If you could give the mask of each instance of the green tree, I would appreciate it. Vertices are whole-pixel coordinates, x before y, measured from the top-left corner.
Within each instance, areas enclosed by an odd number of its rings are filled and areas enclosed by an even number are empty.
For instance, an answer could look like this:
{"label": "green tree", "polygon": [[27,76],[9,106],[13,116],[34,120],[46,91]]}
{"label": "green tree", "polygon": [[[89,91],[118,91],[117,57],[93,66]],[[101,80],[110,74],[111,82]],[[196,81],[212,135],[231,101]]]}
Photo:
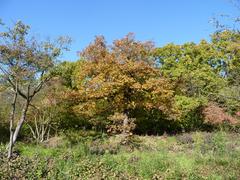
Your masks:
{"label": "green tree", "polygon": [[224,78],[220,75],[221,71],[217,64],[221,59],[220,54],[214,48],[211,43],[207,43],[206,41],[202,41],[198,44],[192,43],[187,43],[182,45],[178,45],[170,44],[165,46],[161,48],[157,48],[155,53],[155,57],[159,66],[159,67],[165,76],[170,78],[175,81],[179,83],[176,83],[178,91],[185,95],[190,96],[199,97],[203,96],[207,96],[211,93],[217,93],[221,88],[225,86],[225,82]]}
{"label": "green tree", "polygon": [[[198,44],[192,43],[187,43],[180,45],[169,44],[161,48],[157,48],[155,52],[156,65],[160,68],[165,77],[169,77],[174,82],[176,91],[175,101],[177,107],[182,114],[182,121],[189,127],[186,129],[192,129],[192,126],[199,127],[201,123],[202,113],[203,108],[209,104],[209,106],[214,102],[218,103],[220,107],[224,107],[231,105],[236,107],[231,107],[232,110],[237,111],[238,107],[237,102],[239,102],[237,93],[233,94],[238,82],[239,70],[239,58],[238,43],[238,33],[230,31],[224,31],[213,34],[211,42],[207,42],[203,40]],[[231,97],[226,95],[232,94],[232,98],[236,101],[231,100],[231,103],[227,98]],[[233,88],[230,94],[228,86]]]}

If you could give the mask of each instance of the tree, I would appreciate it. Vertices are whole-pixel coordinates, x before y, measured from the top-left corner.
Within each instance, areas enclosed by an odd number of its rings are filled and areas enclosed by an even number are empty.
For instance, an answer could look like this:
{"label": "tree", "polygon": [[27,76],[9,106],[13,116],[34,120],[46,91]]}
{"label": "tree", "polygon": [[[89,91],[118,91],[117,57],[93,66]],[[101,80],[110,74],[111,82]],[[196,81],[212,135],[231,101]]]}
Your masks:
{"label": "tree", "polygon": [[213,46],[217,53],[220,54],[221,60],[220,58],[218,62],[218,66],[221,68],[221,72],[227,80],[229,85],[234,85],[239,86],[240,84],[240,64],[239,60],[240,56],[239,47],[240,49],[240,33],[235,31],[226,30],[221,32],[217,32],[212,35],[212,40]]}
{"label": "tree", "polygon": [[121,132],[125,132],[127,126],[131,124],[130,118],[134,118],[131,112],[137,109],[155,109],[169,115],[169,112],[173,112],[172,99],[174,92],[171,85],[166,78],[163,78],[159,70],[155,68],[152,54],[154,47],[151,42],[140,42],[135,40],[133,34],[129,34],[122,39],[114,41],[112,46],[107,46],[104,37],[100,36],[96,37],[95,41],[80,53],[82,59],[78,63],[75,69],[74,78],[73,76],[76,91],[72,91],[68,97],[70,101],[75,102],[74,107],[74,111],[89,118],[96,124],[102,123],[106,125],[106,119],[110,119],[111,123],[115,122],[113,118],[116,120],[121,121],[123,129]]}
{"label": "tree", "polygon": [[76,64],[76,62],[73,62],[65,61],[63,62],[56,66],[56,67],[53,73],[54,75],[55,76],[60,78],[62,82],[62,85],[66,87],[66,88],[70,88],[70,89],[74,88],[73,85],[74,81],[73,78],[73,74]]}
{"label": "tree", "polygon": [[[216,32],[212,37],[211,42],[207,42],[203,40],[198,44],[192,43],[187,43],[180,45],[169,44],[161,48],[157,48],[154,54],[155,54],[156,63],[161,70],[164,76],[172,79],[175,83],[176,96],[175,97],[176,104],[182,115],[182,120],[186,124],[192,125],[186,129],[193,129],[191,126],[199,126],[201,123],[200,119],[203,117],[203,107],[207,106],[208,102],[214,102],[221,107],[228,106],[228,108],[223,108],[233,111],[233,115],[239,108],[239,103],[237,87],[239,83],[239,46],[239,33],[231,31],[224,31],[222,32]],[[230,87],[230,91],[227,87]]]}
{"label": "tree", "polygon": [[198,97],[202,96],[206,96],[212,93],[217,93],[220,89],[226,85],[225,81],[222,75],[222,68],[221,63],[222,57],[220,53],[216,50],[212,44],[207,42],[203,40],[199,44],[191,43],[187,43],[182,45],[178,45],[170,44],[165,46],[161,48],[157,48],[155,52],[155,57],[158,63],[160,68],[165,76],[170,78],[174,81],[179,82],[176,83],[178,91],[185,95]]}
{"label": "tree", "polygon": [[[29,32],[30,27],[24,24],[20,21],[18,21],[13,28],[6,27],[6,31],[0,33],[0,63],[1,77],[4,81],[6,86],[10,87],[12,91],[12,108],[10,118],[10,142],[8,148],[8,158],[11,158],[13,145],[15,144],[21,128],[26,119],[26,116],[30,105],[34,97],[43,87],[45,83],[51,79],[50,72],[53,68],[55,64],[57,58],[61,53],[62,50],[67,48],[67,44],[71,41],[69,38],[60,37],[56,42],[45,41],[41,42],[34,37],[30,37]],[[22,108],[21,116],[17,123],[16,127],[14,128],[15,113],[17,98],[21,98],[23,103]]]}

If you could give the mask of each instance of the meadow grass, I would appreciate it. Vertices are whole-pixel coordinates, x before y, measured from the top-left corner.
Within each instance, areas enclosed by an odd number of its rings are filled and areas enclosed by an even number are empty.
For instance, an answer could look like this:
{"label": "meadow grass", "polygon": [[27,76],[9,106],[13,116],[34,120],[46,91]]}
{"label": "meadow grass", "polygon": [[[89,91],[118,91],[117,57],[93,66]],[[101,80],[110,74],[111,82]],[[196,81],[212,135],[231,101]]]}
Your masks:
{"label": "meadow grass", "polygon": [[240,134],[220,132],[209,133],[201,132],[189,133],[173,136],[136,136],[132,137],[128,144],[121,144],[118,136],[101,139],[89,140],[76,142],[72,145],[66,140],[56,147],[47,147],[43,145],[39,145],[20,143],[17,144],[16,149],[21,155],[10,163],[6,163],[5,159],[2,155],[0,162],[0,177],[8,179],[15,178],[21,178],[34,179],[38,178],[55,179],[236,179],[240,179]]}

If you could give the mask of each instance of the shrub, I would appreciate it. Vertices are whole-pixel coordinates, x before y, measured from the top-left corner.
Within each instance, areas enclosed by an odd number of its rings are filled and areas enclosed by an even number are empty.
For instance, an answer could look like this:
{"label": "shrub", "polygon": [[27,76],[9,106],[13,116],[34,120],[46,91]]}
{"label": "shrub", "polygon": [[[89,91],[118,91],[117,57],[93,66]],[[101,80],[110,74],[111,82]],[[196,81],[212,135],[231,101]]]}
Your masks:
{"label": "shrub", "polygon": [[115,114],[111,116],[110,115],[108,119],[111,121],[110,125],[107,125],[107,132],[111,134],[119,134],[123,133],[129,135],[131,135],[133,130],[134,130],[136,125],[135,125],[134,121],[136,120],[134,118],[130,118],[126,116],[128,115],[121,113],[113,113]]}
{"label": "shrub", "polygon": [[212,124],[212,125],[216,125],[223,124],[225,122],[227,122],[231,124],[235,124],[237,123],[237,119],[224,112],[224,109],[218,106],[217,104],[213,103],[209,103],[203,110],[203,112],[205,123]]}

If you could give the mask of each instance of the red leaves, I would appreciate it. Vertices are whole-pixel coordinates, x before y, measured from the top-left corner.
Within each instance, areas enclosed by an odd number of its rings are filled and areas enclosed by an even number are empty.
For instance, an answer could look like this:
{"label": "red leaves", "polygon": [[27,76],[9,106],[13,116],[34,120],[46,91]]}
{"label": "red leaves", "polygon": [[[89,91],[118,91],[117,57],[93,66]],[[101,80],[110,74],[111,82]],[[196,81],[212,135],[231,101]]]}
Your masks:
{"label": "red leaves", "polygon": [[224,109],[220,107],[214,103],[210,103],[208,106],[203,109],[203,115],[206,123],[212,124],[214,125],[221,124],[225,122],[229,122],[231,124],[235,124],[237,123],[237,119],[226,113],[225,113]]}
{"label": "red leaves", "polygon": [[240,118],[240,111],[238,111],[237,113],[236,111],[236,116],[239,116]]}

